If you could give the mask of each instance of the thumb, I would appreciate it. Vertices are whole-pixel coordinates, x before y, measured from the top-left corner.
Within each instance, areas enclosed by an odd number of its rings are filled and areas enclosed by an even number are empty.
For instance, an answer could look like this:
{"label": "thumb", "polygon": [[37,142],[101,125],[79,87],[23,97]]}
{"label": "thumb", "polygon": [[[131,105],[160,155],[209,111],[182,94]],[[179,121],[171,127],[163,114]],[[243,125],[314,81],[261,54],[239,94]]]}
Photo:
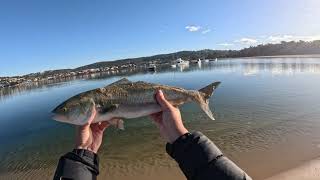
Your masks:
{"label": "thumb", "polygon": [[92,122],[93,124],[93,121],[95,118],[97,111],[96,113],[96,109],[94,105],[93,104],[90,116],[88,119],[88,122],[86,122],[90,125]]}
{"label": "thumb", "polygon": [[78,127],[79,130],[82,131],[88,131],[90,130],[90,126],[92,123],[95,117],[97,112],[96,111],[95,107],[93,105],[92,110],[90,116],[85,124]]}
{"label": "thumb", "polygon": [[158,90],[156,94],[156,99],[160,106],[161,106],[162,110],[171,109],[173,107],[170,103],[170,102],[166,100],[162,91],[160,90]]}

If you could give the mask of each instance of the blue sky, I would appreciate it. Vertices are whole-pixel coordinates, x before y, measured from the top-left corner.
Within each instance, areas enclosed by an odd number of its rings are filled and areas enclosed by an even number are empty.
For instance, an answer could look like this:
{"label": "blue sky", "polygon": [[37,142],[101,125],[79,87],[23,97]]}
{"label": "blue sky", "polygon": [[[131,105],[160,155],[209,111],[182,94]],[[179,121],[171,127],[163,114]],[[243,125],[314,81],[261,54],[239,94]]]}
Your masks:
{"label": "blue sky", "polygon": [[252,45],[269,42],[274,43],[283,40],[309,40],[320,39],[320,0],[270,0],[266,1],[250,0],[157,0],[106,0],[102,1],[94,0],[87,1],[75,0],[1,0],[0,5],[0,76],[22,75],[28,73],[60,68],[71,68],[99,61],[111,60],[132,57],[146,56],[183,50],[214,49],[238,49]]}

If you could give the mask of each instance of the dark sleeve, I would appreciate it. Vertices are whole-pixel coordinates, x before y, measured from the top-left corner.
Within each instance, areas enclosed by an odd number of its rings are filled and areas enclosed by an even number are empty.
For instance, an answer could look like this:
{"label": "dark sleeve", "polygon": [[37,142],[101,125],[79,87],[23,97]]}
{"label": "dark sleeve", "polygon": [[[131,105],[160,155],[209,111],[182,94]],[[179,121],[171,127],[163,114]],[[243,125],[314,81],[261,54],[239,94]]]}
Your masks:
{"label": "dark sleeve", "polygon": [[66,154],[60,158],[55,174],[53,179],[56,180],[96,180],[99,173],[98,160],[98,156],[94,153],[90,151],[82,149],[74,149],[73,151]]}
{"label": "dark sleeve", "polygon": [[184,135],[179,138],[172,144],[167,143],[166,149],[168,154],[176,161],[188,180],[211,180],[215,179],[224,180],[252,180],[248,175],[235,164],[230,160],[222,154],[222,153],[215,145],[212,141],[200,132],[196,132],[192,133],[188,133]]}

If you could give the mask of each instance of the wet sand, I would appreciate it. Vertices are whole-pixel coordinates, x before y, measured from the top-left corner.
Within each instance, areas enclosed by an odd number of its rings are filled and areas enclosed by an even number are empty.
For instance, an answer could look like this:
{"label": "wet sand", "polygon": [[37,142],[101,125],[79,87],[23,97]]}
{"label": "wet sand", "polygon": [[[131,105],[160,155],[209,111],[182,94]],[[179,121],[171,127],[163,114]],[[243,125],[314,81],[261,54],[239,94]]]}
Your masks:
{"label": "wet sand", "polygon": [[[316,174],[320,167],[320,160],[318,159],[320,152],[317,127],[313,130],[308,130],[308,133],[300,132],[296,129],[290,129],[287,123],[283,127],[278,124],[279,131],[274,131],[274,127],[270,128],[266,127],[258,132],[252,134],[248,132],[236,135],[237,139],[233,138],[235,136],[222,137],[216,136],[213,132],[204,130],[203,133],[207,134],[225,154],[228,157],[249,174],[254,180],[263,180],[272,176],[269,180],[291,179],[292,176],[302,179],[308,179],[307,174],[313,180],[312,177],[320,177]],[[165,152],[164,147],[164,143],[155,132],[146,136],[143,142],[139,145],[137,141],[128,142],[123,146],[119,145],[119,139],[113,142],[111,137],[106,138],[106,143],[99,154],[100,160],[100,174],[98,179],[119,180],[124,180],[128,179],[137,180],[144,180],[151,179],[158,180],[162,179],[175,180],[184,180],[185,178],[178,166]],[[47,168],[40,163],[49,162],[43,157],[38,157],[41,161],[32,158],[28,160],[29,164],[23,164],[24,161],[20,159],[14,160],[15,155],[11,156],[12,164],[18,165],[7,172],[4,168],[0,174],[0,180],[4,179],[8,180],[12,179],[24,179],[29,180],[52,179],[59,157],[67,150],[64,150],[56,155]],[[120,135],[121,137],[128,140],[132,129]],[[275,139],[267,139],[269,133],[276,134],[280,132]],[[39,166],[30,166],[30,164],[39,164]],[[285,129],[288,132],[284,133]],[[255,142],[252,144],[248,142]]]}
{"label": "wet sand", "polygon": [[[148,179],[159,180],[165,179],[168,180],[185,180],[183,173],[179,170],[178,166],[168,168],[158,168],[152,167],[148,171],[143,173],[138,171],[134,173],[127,174],[123,173],[117,173],[113,174],[113,172],[106,171],[102,171],[98,178],[99,179],[106,179],[113,180],[111,179],[124,180],[130,179],[133,180],[150,180]],[[320,180],[320,158],[318,158],[313,160],[306,162],[296,167],[272,176],[263,180]],[[19,179],[30,180],[35,180],[52,179],[55,167],[47,169],[41,169],[24,172],[25,171],[6,173],[0,175],[0,179],[13,180]],[[256,179],[261,179],[259,178],[253,178]]]}
{"label": "wet sand", "polygon": [[313,160],[312,160],[292,169],[286,171],[279,174],[266,179],[265,180],[308,180],[319,180],[320,178],[320,158],[318,158]]}
{"label": "wet sand", "polygon": [[[149,179],[158,180],[164,180],[162,179],[171,180],[185,180],[185,178],[178,168],[169,169],[163,168],[159,168],[161,169],[152,170],[147,173],[138,173],[138,172],[133,175],[134,174],[127,174],[121,173],[123,174],[115,173],[117,174],[112,174],[112,172],[106,171],[102,171],[98,177],[98,180],[129,180],[127,179],[134,180],[151,180]],[[45,169],[28,171],[12,172],[1,174],[0,175],[0,180],[16,180],[20,179],[27,180],[36,180],[53,179],[53,174],[55,170],[55,166],[54,168],[52,167],[53,168]]]}

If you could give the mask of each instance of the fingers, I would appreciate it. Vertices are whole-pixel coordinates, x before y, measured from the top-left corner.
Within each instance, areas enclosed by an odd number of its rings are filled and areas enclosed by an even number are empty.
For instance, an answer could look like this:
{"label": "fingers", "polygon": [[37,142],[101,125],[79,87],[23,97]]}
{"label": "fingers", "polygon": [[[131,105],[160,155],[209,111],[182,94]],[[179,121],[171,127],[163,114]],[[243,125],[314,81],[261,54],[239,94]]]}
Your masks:
{"label": "fingers", "polygon": [[159,128],[162,120],[162,112],[158,112],[158,113],[151,114],[150,117],[154,123],[155,123],[158,128]]}
{"label": "fingers", "polygon": [[162,110],[171,109],[173,107],[170,103],[170,102],[166,100],[162,91],[160,90],[158,90],[156,94],[156,99],[160,106],[161,106]]}
{"label": "fingers", "polygon": [[153,119],[159,119],[161,116],[162,112],[157,112],[159,113],[150,114],[149,116]]}
{"label": "fingers", "polygon": [[92,109],[90,116],[88,119],[87,123],[86,124],[86,125],[90,125],[92,123],[95,118],[97,112],[95,106],[93,106]]}
{"label": "fingers", "polygon": [[95,132],[103,132],[110,124],[108,122],[104,121],[104,122],[95,123],[90,125],[92,131]]}
{"label": "fingers", "polygon": [[94,119],[96,115],[96,110],[94,106],[93,105],[92,110],[90,116],[88,119],[87,123],[83,125],[77,126],[76,125],[77,132],[83,132],[88,131],[90,130],[90,126]]}
{"label": "fingers", "polygon": [[110,124],[106,121],[103,122],[98,125],[100,126],[98,126],[100,131],[104,131]]}

